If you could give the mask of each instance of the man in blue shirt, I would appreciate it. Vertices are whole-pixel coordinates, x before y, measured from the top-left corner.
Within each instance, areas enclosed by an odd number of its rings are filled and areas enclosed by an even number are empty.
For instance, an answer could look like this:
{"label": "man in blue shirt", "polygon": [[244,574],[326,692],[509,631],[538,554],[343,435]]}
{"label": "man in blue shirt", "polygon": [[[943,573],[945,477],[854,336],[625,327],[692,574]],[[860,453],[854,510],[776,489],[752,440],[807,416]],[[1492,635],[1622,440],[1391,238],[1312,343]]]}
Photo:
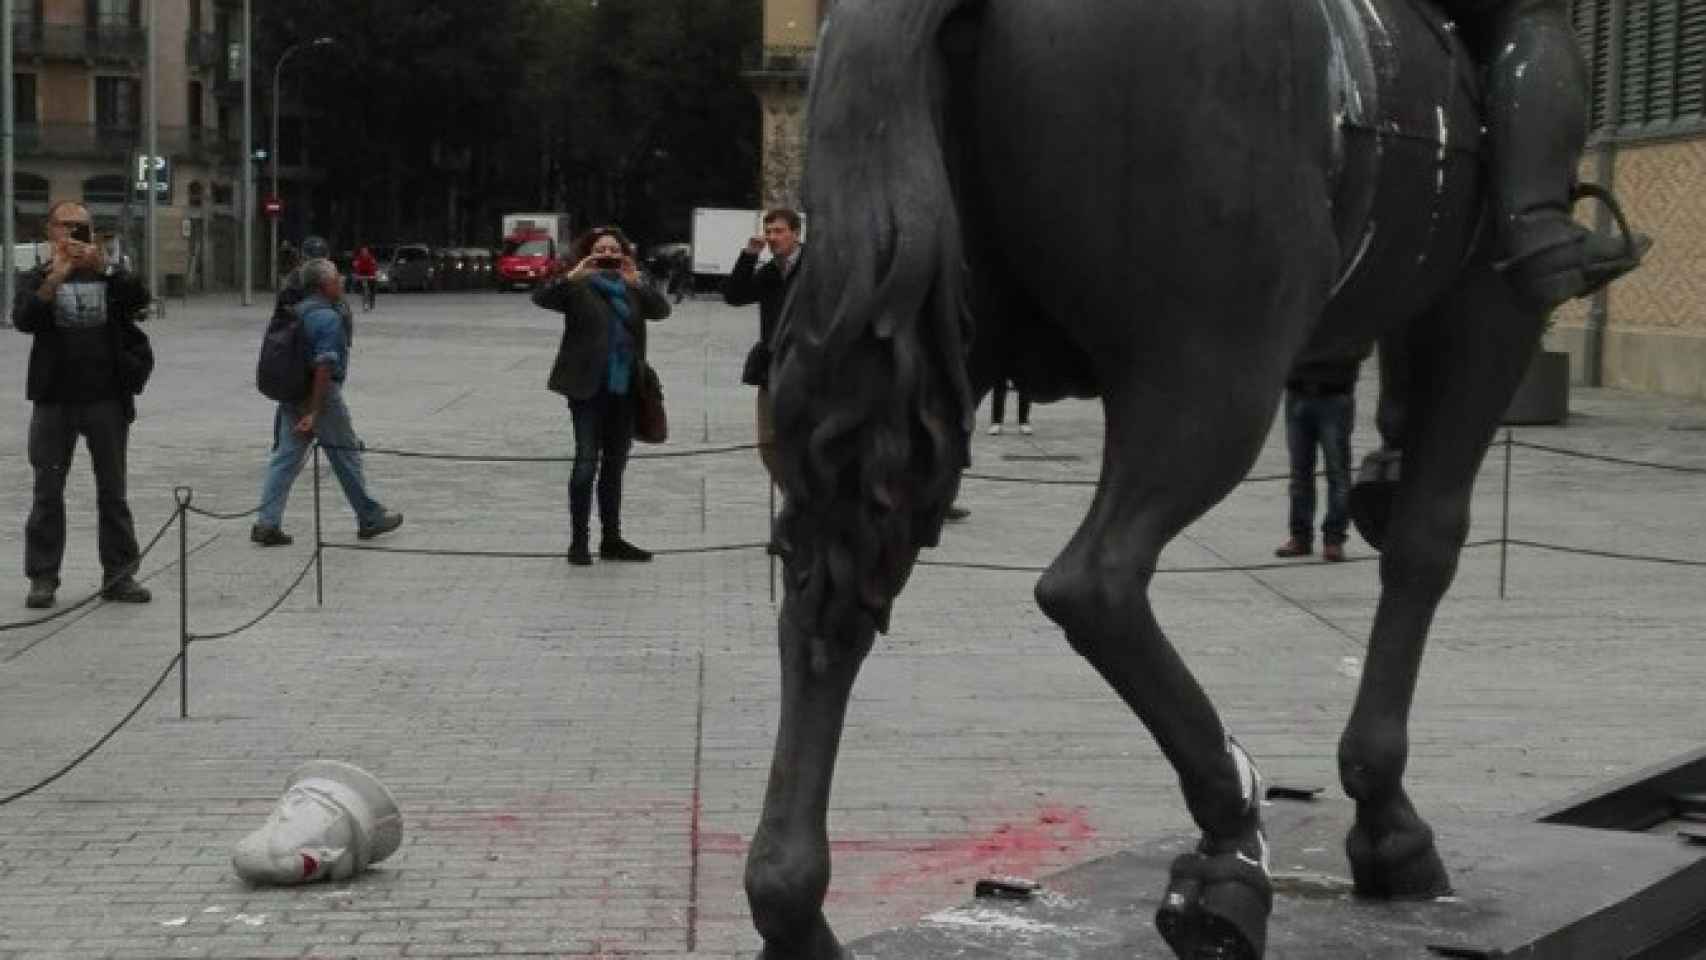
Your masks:
{"label": "man in blue shirt", "polygon": [[311,439],[317,437],[358,521],[358,537],[365,540],[392,531],[403,523],[402,513],[388,511],[367,493],[359,450],[362,442],[356,435],[340,390],[348,370],[351,336],[339,310],[343,295],[342,280],[335,265],[323,258],[309,261],[300,269],[306,297],[297,305],[307,349],[303,362],[313,370],[310,396],[300,404],[279,404],[274,419],[275,444],[263,486],[259,515],[250,539],[264,546],[288,545],[293,539],[280,529],[290,487],[303,465]]}

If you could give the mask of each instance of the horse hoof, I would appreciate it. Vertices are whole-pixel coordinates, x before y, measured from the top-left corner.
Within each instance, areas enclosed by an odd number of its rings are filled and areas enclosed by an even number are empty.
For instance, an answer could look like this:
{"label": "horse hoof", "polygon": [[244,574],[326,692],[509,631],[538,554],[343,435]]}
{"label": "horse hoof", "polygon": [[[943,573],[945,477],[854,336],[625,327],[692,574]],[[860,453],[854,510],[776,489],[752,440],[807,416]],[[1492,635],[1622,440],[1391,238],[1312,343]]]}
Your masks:
{"label": "horse hoof", "polygon": [[1353,827],[1346,841],[1347,856],[1350,863],[1356,894],[1363,897],[1390,900],[1423,900],[1450,895],[1452,890],[1448,874],[1435,846],[1431,829],[1423,825],[1419,830],[1387,833],[1375,841],[1359,826]]}
{"label": "horse hoof", "polygon": [[1180,960],[1260,960],[1264,953],[1267,918],[1271,910],[1271,886],[1264,870],[1236,854],[1209,856],[1194,853],[1179,856],[1172,866],[1170,883],[1154,921],[1164,940]]}

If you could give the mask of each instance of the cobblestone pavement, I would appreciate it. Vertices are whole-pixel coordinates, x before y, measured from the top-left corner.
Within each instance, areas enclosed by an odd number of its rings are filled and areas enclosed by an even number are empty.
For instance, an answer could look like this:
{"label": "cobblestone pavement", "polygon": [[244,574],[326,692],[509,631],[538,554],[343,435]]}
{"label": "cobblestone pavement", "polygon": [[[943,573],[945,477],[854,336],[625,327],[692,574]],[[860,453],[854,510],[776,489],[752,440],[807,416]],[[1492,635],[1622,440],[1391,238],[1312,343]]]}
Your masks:
{"label": "cobblestone pavement", "polygon": [[[662,557],[649,568],[329,551],[323,606],[315,606],[312,578],[254,630],[191,648],[189,721],[178,719],[176,678],[104,749],[52,786],[0,810],[0,957],[751,956],[756,948],[739,882],[744,845],[756,821],[776,716],[777,686],[768,558],[751,550]],[[1149,738],[1033,607],[1033,574],[932,566],[917,572],[856,691],[833,804],[832,920],[849,939],[954,904],[989,873],[1042,874],[1187,825],[1174,780]],[[1410,785],[1423,811],[1515,814],[1700,745],[1699,691],[1706,682],[1701,570],[1512,549],[1509,600],[1497,598],[1498,550],[1469,551],[1437,622],[1413,723]],[[1276,572],[1160,576],[1158,614],[1271,780],[1332,785],[1334,751],[1376,596],[1376,565],[1302,563]],[[358,429],[371,447],[562,457],[571,450],[568,413],[544,388],[557,322],[518,294],[389,296],[359,323],[349,394]],[[160,363],[131,437],[131,502],[144,536],[171,516],[175,484],[211,510],[241,510],[256,502],[272,412],[250,385],[263,311],[224,298],[177,304],[150,326]],[[157,599],[147,608],[99,606],[48,626],[0,634],[0,795],[33,783],[74,757],[127,711],[176,653],[179,598],[174,531],[145,563]],[[291,768],[311,757],[343,758],[372,770],[396,791],[408,821],[403,849],[358,882],[279,890],[248,889],[231,874],[230,846],[262,820]],[[1705,479],[1516,449],[1513,456],[1513,537],[1706,560]],[[450,463],[370,455],[373,489],[409,521],[381,546],[555,552],[566,546],[565,463]],[[755,456],[745,453],[638,461],[629,470],[627,533],[644,546],[693,547],[762,541],[768,496]],[[703,300],[686,304],[653,334],[678,449],[750,441],[752,393],[735,382],[757,317]],[[247,543],[246,521],[190,522],[190,629],[206,634],[241,624],[273,601],[312,553],[312,494],[303,479],[286,515],[296,546],[266,551]],[[967,481],[968,521],[950,528],[931,560],[1042,566],[1064,542],[1088,501],[1088,488]],[[1578,390],[1569,427],[1519,431],[1519,439],[1706,467],[1706,407],[1635,395]],[[1035,436],[976,437],[977,472],[1027,477],[1092,478],[1101,437],[1098,407],[1073,401],[1037,408]],[[1164,554],[1165,566],[1265,562],[1284,533],[1284,484],[1244,485]],[[24,337],[8,332],[1,364],[0,552],[18,558],[29,497]],[[65,598],[95,585],[92,485],[85,458],[73,470]],[[1495,450],[1479,484],[1472,539],[1498,535],[1502,458]],[[351,513],[328,482],[324,513],[328,540],[354,544]],[[1276,428],[1253,473],[1284,471],[1283,439]],[[25,618],[20,575],[0,598],[0,621]],[[1366,383],[1356,447],[1372,440]]]}

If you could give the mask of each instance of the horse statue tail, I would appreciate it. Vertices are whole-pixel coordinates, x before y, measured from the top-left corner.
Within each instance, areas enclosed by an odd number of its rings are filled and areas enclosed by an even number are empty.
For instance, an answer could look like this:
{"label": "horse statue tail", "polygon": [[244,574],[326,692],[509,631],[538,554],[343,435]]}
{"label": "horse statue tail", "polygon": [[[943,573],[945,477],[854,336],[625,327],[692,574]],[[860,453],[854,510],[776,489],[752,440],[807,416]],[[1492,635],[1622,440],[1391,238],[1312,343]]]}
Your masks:
{"label": "horse statue tail", "polygon": [[934,546],[968,458],[974,410],[965,359],[971,337],[959,219],[945,158],[942,126],[947,68],[939,43],[945,22],[981,0],[840,0],[824,29],[810,91],[803,196],[810,242],[779,322],[770,385],[784,505],[777,532],[786,553],[791,618],[816,639],[847,639],[849,627],[887,629],[889,610],[923,546]]}

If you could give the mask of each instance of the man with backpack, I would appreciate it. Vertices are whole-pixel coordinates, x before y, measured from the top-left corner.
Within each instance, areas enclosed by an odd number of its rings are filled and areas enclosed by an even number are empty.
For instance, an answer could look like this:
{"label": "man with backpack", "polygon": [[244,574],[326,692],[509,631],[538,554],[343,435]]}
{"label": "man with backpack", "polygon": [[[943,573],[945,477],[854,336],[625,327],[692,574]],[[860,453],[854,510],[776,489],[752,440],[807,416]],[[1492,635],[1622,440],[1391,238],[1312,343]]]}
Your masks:
{"label": "man with backpack", "polygon": [[403,523],[403,514],[387,510],[369,495],[363,475],[360,448],[341,390],[348,368],[352,338],[340,273],[332,262],[321,257],[304,263],[296,276],[306,296],[291,305],[279,304],[264,336],[257,372],[257,387],[277,404],[274,427],[275,444],[263,486],[259,515],[250,539],[261,546],[286,546],[294,540],[280,527],[289,491],[310,449],[310,440],[317,438],[357,518],[359,539],[369,539],[391,531]]}

